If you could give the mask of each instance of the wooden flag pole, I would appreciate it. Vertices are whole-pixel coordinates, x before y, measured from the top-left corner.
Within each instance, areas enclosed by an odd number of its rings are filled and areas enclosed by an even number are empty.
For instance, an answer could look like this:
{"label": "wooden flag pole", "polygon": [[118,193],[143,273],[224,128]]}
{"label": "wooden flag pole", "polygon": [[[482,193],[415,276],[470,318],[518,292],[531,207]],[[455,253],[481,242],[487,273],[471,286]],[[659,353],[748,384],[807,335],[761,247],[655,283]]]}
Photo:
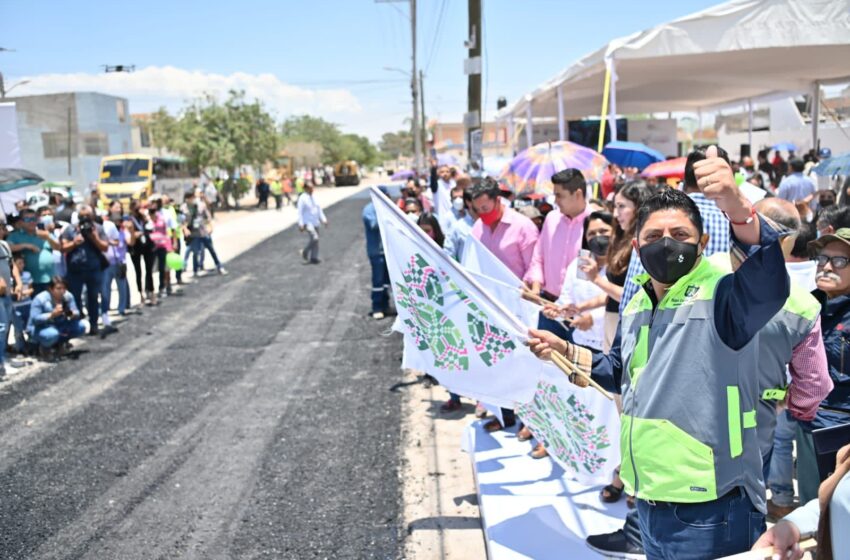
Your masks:
{"label": "wooden flag pole", "polygon": [[586,379],[592,387],[598,391],[603,395],[610,400],[614,400],[612,395],[589,376],[568,360],[563,356],[553,350],[551,354],[553,363],[567,375],[574,373]]}
{"label": "wooden flag pole", "polygon": [[522,289],[522,297],[526,300],[539,305],[544,306],[549,303],[551,303],[540,296],[529,291],[525,289]]}

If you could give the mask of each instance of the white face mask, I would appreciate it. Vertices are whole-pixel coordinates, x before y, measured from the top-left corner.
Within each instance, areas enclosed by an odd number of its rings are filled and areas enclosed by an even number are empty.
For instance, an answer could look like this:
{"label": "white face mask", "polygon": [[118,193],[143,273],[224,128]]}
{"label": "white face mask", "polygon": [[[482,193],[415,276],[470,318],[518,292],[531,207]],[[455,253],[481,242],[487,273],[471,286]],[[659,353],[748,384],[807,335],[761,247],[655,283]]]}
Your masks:
{"label": "white face mask", "polygon": [[409,213],[405,215],[408,216],[406,217],[414,223],[417,223],[419,219],[420,214],[418,213]]}
{"label": "white face mask", "polygon": [[464,208],[464,202],[462,197],[455,197],[452,201],[452,206],[455,211],[460,212],[465,209]]}

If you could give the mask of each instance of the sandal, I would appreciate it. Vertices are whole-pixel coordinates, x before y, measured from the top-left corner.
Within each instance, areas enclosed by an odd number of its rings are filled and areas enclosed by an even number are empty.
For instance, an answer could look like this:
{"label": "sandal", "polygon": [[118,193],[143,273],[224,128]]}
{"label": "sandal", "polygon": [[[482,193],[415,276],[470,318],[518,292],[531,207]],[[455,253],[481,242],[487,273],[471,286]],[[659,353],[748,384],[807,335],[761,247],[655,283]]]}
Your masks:
{"label": "sandal", "polygon": [[613,484],[608,484],[610,485],[605,486],[600,493],[600,496],[603,502],[608,503],[614,503],[618,502],[621,498],[625,487],[618,487]]}
{"label": "sandal", "polygon": [[533,438],[533,436],[528,427],[524,426],[518,431],[517,436],[518,441],[527,441]]}

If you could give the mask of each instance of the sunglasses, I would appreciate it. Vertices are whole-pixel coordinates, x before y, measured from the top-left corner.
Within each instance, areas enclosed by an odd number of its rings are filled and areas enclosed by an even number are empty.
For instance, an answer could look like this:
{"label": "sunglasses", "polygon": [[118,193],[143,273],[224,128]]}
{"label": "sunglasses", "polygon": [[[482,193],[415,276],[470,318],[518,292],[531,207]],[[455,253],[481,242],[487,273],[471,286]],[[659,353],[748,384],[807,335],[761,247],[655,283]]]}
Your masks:
{"label": "sunglasses", "polygon": [[22,221],[26,223],[34,223],[38,221],[37,218],[33,217],[27,217],[22,219]]}
{"label": "sunglasses", "polygon": [[848,257],[840,256],[836,256],[818,255],[815,259],[819,268],[825,267],[827,263],[830,263],[833,269],[838,270],[846,268],[850,262],[850,258],[849,260]]}

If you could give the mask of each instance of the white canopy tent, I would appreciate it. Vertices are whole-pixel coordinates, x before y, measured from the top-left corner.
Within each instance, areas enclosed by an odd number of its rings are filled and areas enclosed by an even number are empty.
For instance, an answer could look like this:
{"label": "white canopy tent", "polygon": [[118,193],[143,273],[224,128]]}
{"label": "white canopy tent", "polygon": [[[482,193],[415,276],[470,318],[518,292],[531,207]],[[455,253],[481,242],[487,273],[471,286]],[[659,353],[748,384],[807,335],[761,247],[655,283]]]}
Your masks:
{"label": "white canopy tent", "polygon": [[[527,125],[540,117],[555,117],[558,121],[560,139],[566,139],[565,120],[602,114],[605,73],[610,70],[609,115],[677,111],[702,111],[733,104],[744,105],[758,99],[819,91],[820,86],[850,80],[850,0],[733,0],[708,9],[611,42],[576,62],[553,78],[500,112],[497,118],[525,126],[527,142],[533,145],[533,126]],[[817,138],[817,119],[813,119],[813,139]],[[611,137],[616,138],[614,125]]]}

